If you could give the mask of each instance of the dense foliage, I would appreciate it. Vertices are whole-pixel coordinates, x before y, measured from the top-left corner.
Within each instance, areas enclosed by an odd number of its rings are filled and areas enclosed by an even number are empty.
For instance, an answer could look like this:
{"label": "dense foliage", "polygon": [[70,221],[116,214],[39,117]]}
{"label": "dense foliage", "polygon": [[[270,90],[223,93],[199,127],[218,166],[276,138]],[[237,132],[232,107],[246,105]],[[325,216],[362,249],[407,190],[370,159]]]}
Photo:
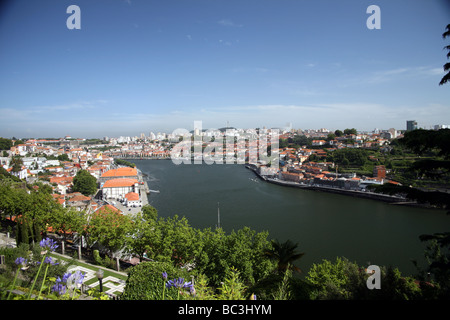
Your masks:
{"label": "dense foliage", "polygon": [[133,163],[122,159],[115,158],[117,159],[114,159],[114,161],[117,165],[121,165],[131,167],[133,168],[137,166]]}
{"label": "dense foliage", "polygon": [[162,275],[165,271],[171,279],[181,277],[190,281],[190,274],[185,270],[174,267],[171,263],[165,262],[144,262],[131,269],[122,298],[125,300],[162,300],[163,291],[168,299],[175,299],[176,295],[173,291],[168,292],[164,292],[165,281]]}
{"label": "dense foliage", "polygon": [[[106,256],[104,261],[97,252],[97,261],[102,264],[107,258],[127,254],[138,256],[142,264],[131,268],[123,299],[247,299],[254,293],[261,299],[384,299],[388,300],[409,299],[448,299],[450,295],[450,236],[448,232],[420,236],[420,240],[429,244],[425,253],[428,263],[423,269],[418,266],[418,275],[414,278],[402,276],[398,269],[391,267],[381,267],[381,290],[369,290],[366,283],[368,276],[364,268],[344,258],[337,258],[335,262],[324,260],[303,271],[304,279],[297,276],[299,260],[304,254],[297,251],[298,244],[268,239],[268,232],[257,232],[247,227],[227,233],[221,228],[196,229],[190,226],[186,218],[175,215],[167,218],[159,217],[155,208],[146,205],[138,215],[121,215],[114,211],[99,211],[88,218],[85,213],[63,207],[53,200],[50,187],[42,184],[29,185],[1,169],[0,174],[0,214],[2,219],[12,219],[16,224],[15,236],[20,248],[0,250],[7,258],[7,266],[0,276],[1,288],[9,288],[15,270],[14,259],[31,250],[32,244],[38,244],[49,230],[65,237],[73,233],[83,235],[90,245],[98,247]],[[392,144],[392,151],[403,156],[408,153],[433,157],[429,159],[412,160],[404,164],[405,170],[424,177],[447,177],[449,173],[449,130],[430,131],[426,130],[414,130]],[[441,192],[431,192],[414,188],[386,184],[377,191],[403,194],[412,199],[449,208],[448,195]],[[349,166],[365,166],[374,151],[353,149],[341,149],[329,154],[330,160]],[[39,265],[35,264],[28,270],[20,273],[19,284],[28,287],[33,283],[39,287],[43,282],[42,274],[33,282],[33,275],[38,274]],[[95,192],[92,182],[96,180],[86,171],[82,170],[76,179],[79,191],[89,195]],[[290,143],[310,143],[302,137]],[[62,271],[52,271],[54,266],[48,267],[49,276]],[[397,163],[392,163],[391,168],[398,168]]]}
{"label": "dense foliage", "polygon": [[86,196],[89,196],[94,194],[97,190],[97,181],[95,177],[91,175],[88,171],[84,170],[79,170],[73,180],[73,191],[75,192],[79,192]]}

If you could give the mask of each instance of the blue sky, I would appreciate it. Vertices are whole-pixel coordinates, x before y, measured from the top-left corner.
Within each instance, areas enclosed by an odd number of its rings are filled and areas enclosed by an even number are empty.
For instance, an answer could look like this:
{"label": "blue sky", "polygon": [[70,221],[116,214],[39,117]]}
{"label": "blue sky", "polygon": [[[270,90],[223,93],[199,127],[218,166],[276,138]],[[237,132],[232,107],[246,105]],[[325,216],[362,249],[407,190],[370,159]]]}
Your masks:
{"label": "blue sky", "polygon": [[[203,128],[219,128],[229,124],[237,128],[284,127],[290,122],[294,128],[307,129],[327,128],[331,130],[355,127],[359,130],[388,129],[405,129],[407,120],[414,119],[425,128],[437,124],[450,124],[450,85],[438,86],[444,73],[442,67],[447,61],[444,46],[450,44],[450,39],[443,40],[442,35],[450,21],[450,6],[447,0],[307,0],[76,0],[30,1],[14,0],[2,5],[0,13],[0,137],[96,137],[147,134],[151,131],[169,133],[178,128],[193,129],[194,121],[203,121]],[[370,16],[366,11],[369,5],[378,5],[381,11],[381,30],[369,30],[365,22]],[[73,4],[81,8],[81,29],[69,30],[65,23],[70,16],[65,9]]]}

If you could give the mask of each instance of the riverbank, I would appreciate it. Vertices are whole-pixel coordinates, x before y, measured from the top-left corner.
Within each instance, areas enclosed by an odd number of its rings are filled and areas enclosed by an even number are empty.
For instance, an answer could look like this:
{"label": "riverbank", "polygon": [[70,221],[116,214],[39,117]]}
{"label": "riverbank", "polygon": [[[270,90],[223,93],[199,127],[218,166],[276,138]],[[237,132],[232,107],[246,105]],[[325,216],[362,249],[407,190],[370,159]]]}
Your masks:
{"label": "riverbank", "polygon": [[427,206],[401,197],[384,194],[382,194],[366,191],[351,190],[333,187],[321,186],[322,185],[305,184],[282,180],[275,178],[270,178],[266,176],[261,175],[256,168],[246,165],[245,167],[255,173],[257,177],[266,182],[283,186],[288,187],[304,189],[308,190],[325,192],[339,194],[356,197],[369,199],[386,202],[395,205],[403,205],[419,207],[429,207]]}

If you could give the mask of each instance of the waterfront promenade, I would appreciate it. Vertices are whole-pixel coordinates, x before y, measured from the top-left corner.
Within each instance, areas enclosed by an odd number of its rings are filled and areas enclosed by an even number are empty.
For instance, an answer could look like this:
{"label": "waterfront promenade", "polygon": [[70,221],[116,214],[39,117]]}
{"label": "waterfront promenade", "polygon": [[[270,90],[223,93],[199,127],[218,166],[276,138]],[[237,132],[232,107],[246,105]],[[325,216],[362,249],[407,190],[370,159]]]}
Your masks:
{"label": "waterfront promenade", "polygon": [[401,197],[384,194],[376,193],[368,191],[364,191],[345,189],[336,187],[332,187],[314,184],[307,184],[294,182],[283,180],[276,178],[270,178],[266,176],[261,175],[254,167],[246,166],[246,168],[254,172],[258,177],[264,181],[275,184],[283,186],[303,189],[316,191],[320,191],[339,194],[382,201],[387,202],[394,204],[416,205],[418,203],[409,201],[406,199]]}
{"label": "waterfront promenade", "polygon": [[149,204],[148,199],[148,195],[150,191],[148,184],[144,177],[142,173],[138,168],[137,170],[138,174],[139,190],[139,197],[141,204],[141,206],[133,207],[132,205],[131,207],[124,205],[119,201],[113,200],[107,200],[106,202],[120,210],[123,214],[130,215],[134,215],[140,211],[141,211],[142,207],[148,204]]}

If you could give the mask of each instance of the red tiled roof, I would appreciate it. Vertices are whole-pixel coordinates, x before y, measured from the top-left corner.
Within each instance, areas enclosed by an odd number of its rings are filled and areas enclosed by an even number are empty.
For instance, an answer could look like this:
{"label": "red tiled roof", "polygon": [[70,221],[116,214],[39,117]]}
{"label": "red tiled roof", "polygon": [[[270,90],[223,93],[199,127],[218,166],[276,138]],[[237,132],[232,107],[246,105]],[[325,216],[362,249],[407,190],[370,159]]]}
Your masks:
{"label": "red tiled roof", "polygon": [[108,211],[108,210],[110,211],[117,212],[121,213],[121,211],[117,208],[112,205],[108,204],[107,205],[103,205],[103,206],[96,210],[96,212],[100,212],[103,213]]}
{"label": "red tiled roof", "polygon": [[138,183],[139,182],[135,179],[125,178],[120,178],[116,179],[111,179],[107,181],[103,184],[103,188],[119,187],[123,187],[132,186]]}
{"label": "red tiled roof", "polygon": [[125,197],[128,201],[138,201],[139,199],[139,194],[134,192],[130,192],[126,194]]}
{"label": "red tiled roof", "polygon": [[113,169],[109,170],[101,175],[103,176],[101,177],[111,177],[130,176],[137,176],[137,171],[135,168],[125,167],[120,167],[122,168]]}

